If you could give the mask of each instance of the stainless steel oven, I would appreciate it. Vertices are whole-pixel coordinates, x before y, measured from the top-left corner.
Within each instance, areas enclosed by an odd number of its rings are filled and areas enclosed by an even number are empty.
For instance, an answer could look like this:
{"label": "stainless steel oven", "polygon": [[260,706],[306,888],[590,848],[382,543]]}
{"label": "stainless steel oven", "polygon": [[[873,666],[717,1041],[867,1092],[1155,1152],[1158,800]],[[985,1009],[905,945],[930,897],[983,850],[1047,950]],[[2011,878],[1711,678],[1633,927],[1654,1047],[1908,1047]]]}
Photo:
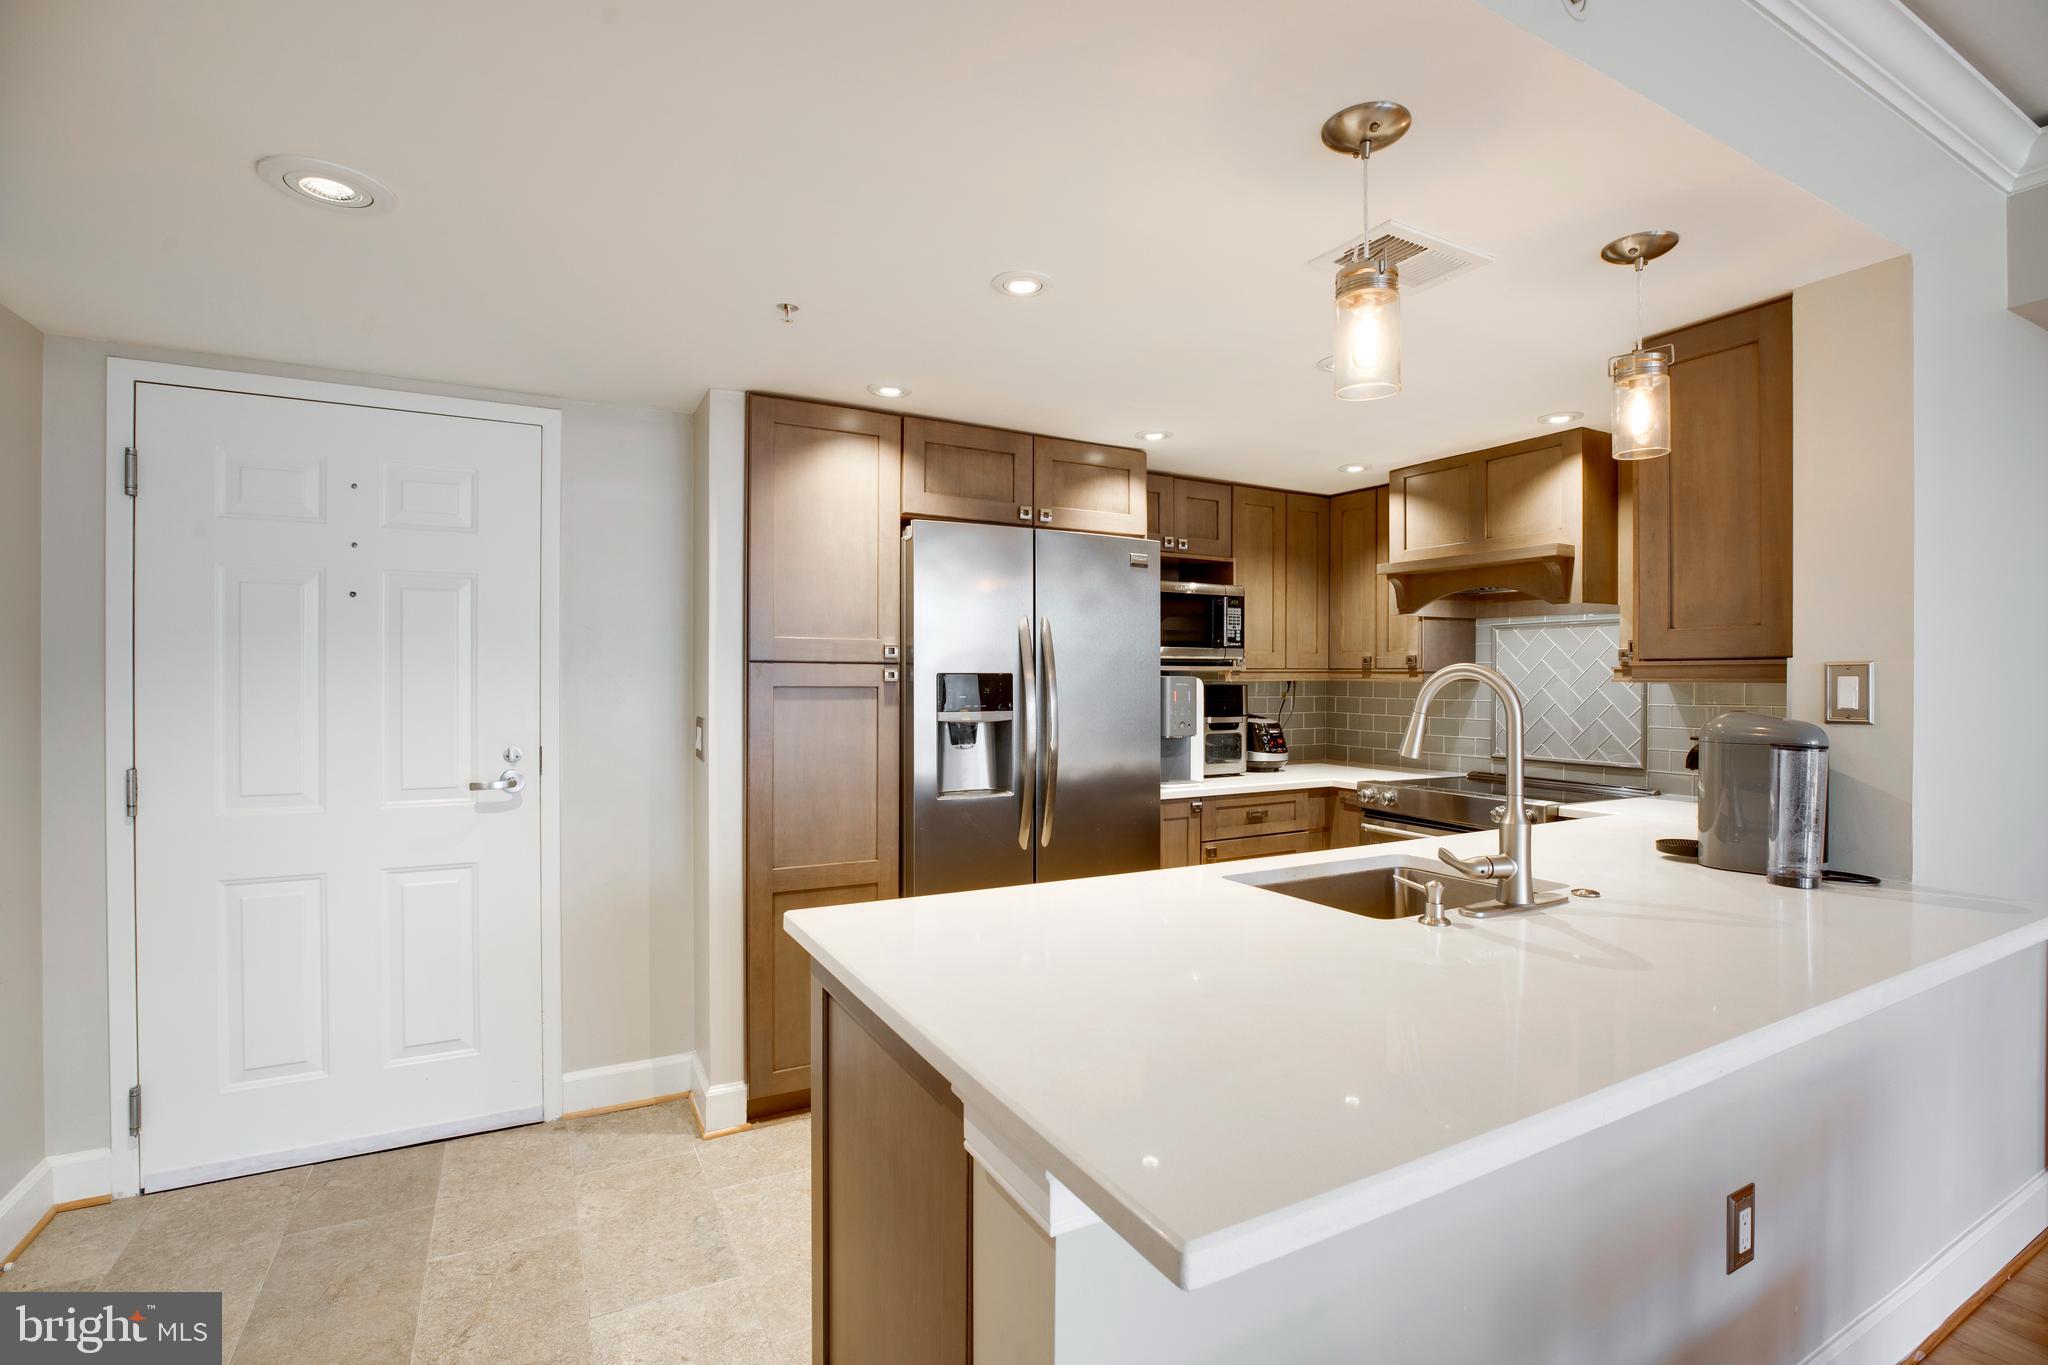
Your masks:
{"label": "stainless steel oven", "polygon": [[1192,666],[1235,668],[1244,666],[1244,595],[1237,586],[1196,583],[1164,582],[1160,583],[1160,654],[1162,663],[1178,668]]}

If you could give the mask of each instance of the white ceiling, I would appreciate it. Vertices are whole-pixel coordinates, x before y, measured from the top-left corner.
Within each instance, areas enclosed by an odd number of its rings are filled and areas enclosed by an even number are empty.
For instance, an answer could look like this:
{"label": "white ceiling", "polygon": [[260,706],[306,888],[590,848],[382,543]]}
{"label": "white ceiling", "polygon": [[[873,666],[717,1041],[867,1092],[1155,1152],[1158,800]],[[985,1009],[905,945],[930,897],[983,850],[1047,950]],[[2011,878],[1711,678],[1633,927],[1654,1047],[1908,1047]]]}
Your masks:
{"label": "white ceiling", "polygon": [[1908,8],[2037,125],[2048,126],[2048,3],[2043,0],[1904,0]]}
{"label": "white ceiling", "polygon": [[[706,386],[771,389],[869,403],[868,382],[909,384],[907,409],[1125,444],[1139,428],[1171,429],[1154,466],[1327,491],[1374,481],[1335,468],[1353,460],[1373,469],[1524,436],[1545,410],[1605,411],[1604,359],[1631,340],[1632,285],[1596,248],[1633,228],[1675,227],[1685,242],[1647,274],[1650,330],[1708,316],[1898,253],[1873,233],[1470,1],[1318,0],[1252,7],[1223,0],[1004,6],[901,0],[891,5],[448,0],[296,6],[265,0],[37,0],[0,9],[0,300],[46,331],[597,400],[691,408]],[[1408,102],[1417,124],[1374,168],[1374,210],[1494,255],[1494,264],[1406,300],[1406,392],[1375,404],[1337,403],[1313,363],[1328,352],[1329,275],[1303,262],[1357,229],[1357,166],[1319,147],[1318,125],[1340,105],[1376,96]],[[299,203],[260,184],[250,165],[274,152],[354,164],[394,188],[396,211],[362,218]],[[1054,286],[1030,302],[999,298],[986,281],[1009,268],[1047,272]]]}

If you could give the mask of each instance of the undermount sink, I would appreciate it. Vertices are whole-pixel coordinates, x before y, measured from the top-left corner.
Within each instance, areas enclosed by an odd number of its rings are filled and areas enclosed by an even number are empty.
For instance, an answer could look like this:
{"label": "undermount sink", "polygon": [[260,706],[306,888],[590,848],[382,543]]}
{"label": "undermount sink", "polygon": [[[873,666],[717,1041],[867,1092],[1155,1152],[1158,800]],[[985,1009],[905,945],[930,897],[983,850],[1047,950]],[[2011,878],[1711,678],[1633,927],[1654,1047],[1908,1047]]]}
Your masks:
{"label": "undermount sink", "polygon": [[[1272,869],[1231,875],[1231,880],[1369,918],[1390,920],[1422,915],[1424,907],[1424,893],[1396,880],[1396,873],[1423,885],[1433,880],[1442,883],[1444,906],[1451,910],[1491,903],[1497,895],[1495,884],[1463,878],[1437,861],[1385,858]],[[1561,884],[1537,882],[1538,891],[1561,890]]]}

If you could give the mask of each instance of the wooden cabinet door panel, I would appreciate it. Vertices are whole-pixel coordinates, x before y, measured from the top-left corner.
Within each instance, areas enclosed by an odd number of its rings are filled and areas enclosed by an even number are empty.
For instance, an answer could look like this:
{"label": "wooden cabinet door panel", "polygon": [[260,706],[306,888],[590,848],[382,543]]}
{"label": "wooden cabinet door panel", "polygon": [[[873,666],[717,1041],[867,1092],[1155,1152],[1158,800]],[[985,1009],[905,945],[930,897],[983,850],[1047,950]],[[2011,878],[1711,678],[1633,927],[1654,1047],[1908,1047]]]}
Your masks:
{"label": "wooden cabinet door panel", "polygon": [[1366,670],[1375,658],[1376,599],[1379,583],[1377,572],[1383,490],[1365,489],[1331,498],[1329,581],[1330,600],[1329,667],[1334,670]]}
{"label": "wooden cabinet door panel", "polygon": [[1286,568],[1287,495],[1278,491],[1240,486],[1233,489],[1234,576],[1244,593],[1245,668],[1252,669],[1277,669],[1286,667],[1287,618]]}
{"label": "wooden cabinet door panel", "polygon": [[898,684],[884,679],[885,669],[872,665],[755,663],[750,665],[746,885],[746,1043],[750,1114],[802,1106],[809,1089],[809,963],[806,955],[782,929],[782,917],[791,909],[894,898],[898,893]]}
{"label": "wooden cabinet door panel", "polygon": [[1315,850],[1322,842],[1317,831],[1303,831],[1207,841],[1201,845],[1201,860],[1204,864],[1228,862]]}
{"label": "wooden cabinet door panel", "polygon": [[1204,481],[1176,478],[1173,482],[1173,510],[1171,518],[1176,551],[1187,554],[1227,558],[1233,554],[1232,522],[1233,498],[1231,485]]}
{"label": "wooden cabinet door panel", "polygon": [[1032,436],[1024,433],[918,418],[907,418],[903,427],[902,514],[1007,523],[1027,522],[1032,519],[1034,466]]}
{"label": "wooden cabinet door panel", "polygon": [[[1419,663],[1417,617],[1397,612],[1391,581],[1384,575],[1376,574],[1374,588],[1374,671],[1415,672]],[[1378,500],[1375,508],[1376,556],[1380,563],[1391,562],[1390,527],[1391,488],[1376,489]]]}
{"label": "wooden cabinet door panel", "polygon": [[1471,543],[1479,533],[1479,483],[1469,462],[1435,462],[1407,469],[1396,469],[1390,476],[1390,562],[1421,557]]}
{"label": "wooden cabinet door panel", "polygon": [[1185,866],[1197,861],[1200,838],[1200,810],[1202,803],[1196,800],[1164,801],[1161,806],[1160,847],[1160,864],[1162,868]]}
{"label": "wooden cabinet door panel", "polygon": [[1172,549],[1170,538],[1173,534],[1171,517],[1174,479],[1169,475],[1147,474],[1147,538],[1161,540],[1163,549]]}
{"label": "wooden cabinet door panel", "polygon": [[1635,572],[1632,631],[1637,658],[1650,661],[1783,658],[1791,654],[1792,489],[1791,304],[1781,301],[1650,340],[1677,348],[1672,374],[1672,454],[1634,466]]}
{"label": "wooden cabinet door panel", "polygon": [[881,662],[899,641],[899,535],[901,488],[901,419],[889,415],[757,395],[750,397],[748,417],[748,481],[749,657],[764,661]]}
{"label": "wooden cabinet door panel", "polygon": [[1330,667],[1329,630],[1330,551],[1329,546],[1329,499],[1321,495],[1286,494],[1286,629],[1285,666],[1292,669],[1321,670]]}
{"label": "wooden cabinet door panel", "polygon": [[1142,451],[1034,436],[1034,487],[1039,525],[1059,529],[1138,536],[1146,532],[1146,459]]}
{"label": "wooden cabinet door panel", "polygon": [[1488,453],[1480,459],[1482,525],[1479,547],[1488,548],[1577,541],[1577,464],[1568,461],[1562,440],[1533,445],[1519,444]]}
{"label": "wooden cabinet door panel", "polygon": [[1219,840],[1255,835],[1317,830],[1328,827],[1331,795],[1327,790],[1305,790],[1272,794],[1206,798],[1199,818],[1203,840]]}

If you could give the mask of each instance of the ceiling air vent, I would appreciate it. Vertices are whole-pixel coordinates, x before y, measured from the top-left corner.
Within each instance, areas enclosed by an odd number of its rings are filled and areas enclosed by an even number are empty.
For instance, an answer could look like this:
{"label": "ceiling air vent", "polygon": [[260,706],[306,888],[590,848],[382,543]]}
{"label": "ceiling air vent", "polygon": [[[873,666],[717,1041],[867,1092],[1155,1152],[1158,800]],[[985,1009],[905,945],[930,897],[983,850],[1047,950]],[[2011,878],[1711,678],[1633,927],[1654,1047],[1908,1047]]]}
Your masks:
{"label": "ceiling air vent", "polygon": [[[1417,292],[1491,263],[1493,257],[1415,228],[1394,218],[1375,225],[1371,230],[1374,255],[1397,265],[1402,292]],[[1305,264],[1323,272],[1334,269],[1341,259],[1361,242],[1360,235],[1353,235],[1333,248],[1309,259]]]}

